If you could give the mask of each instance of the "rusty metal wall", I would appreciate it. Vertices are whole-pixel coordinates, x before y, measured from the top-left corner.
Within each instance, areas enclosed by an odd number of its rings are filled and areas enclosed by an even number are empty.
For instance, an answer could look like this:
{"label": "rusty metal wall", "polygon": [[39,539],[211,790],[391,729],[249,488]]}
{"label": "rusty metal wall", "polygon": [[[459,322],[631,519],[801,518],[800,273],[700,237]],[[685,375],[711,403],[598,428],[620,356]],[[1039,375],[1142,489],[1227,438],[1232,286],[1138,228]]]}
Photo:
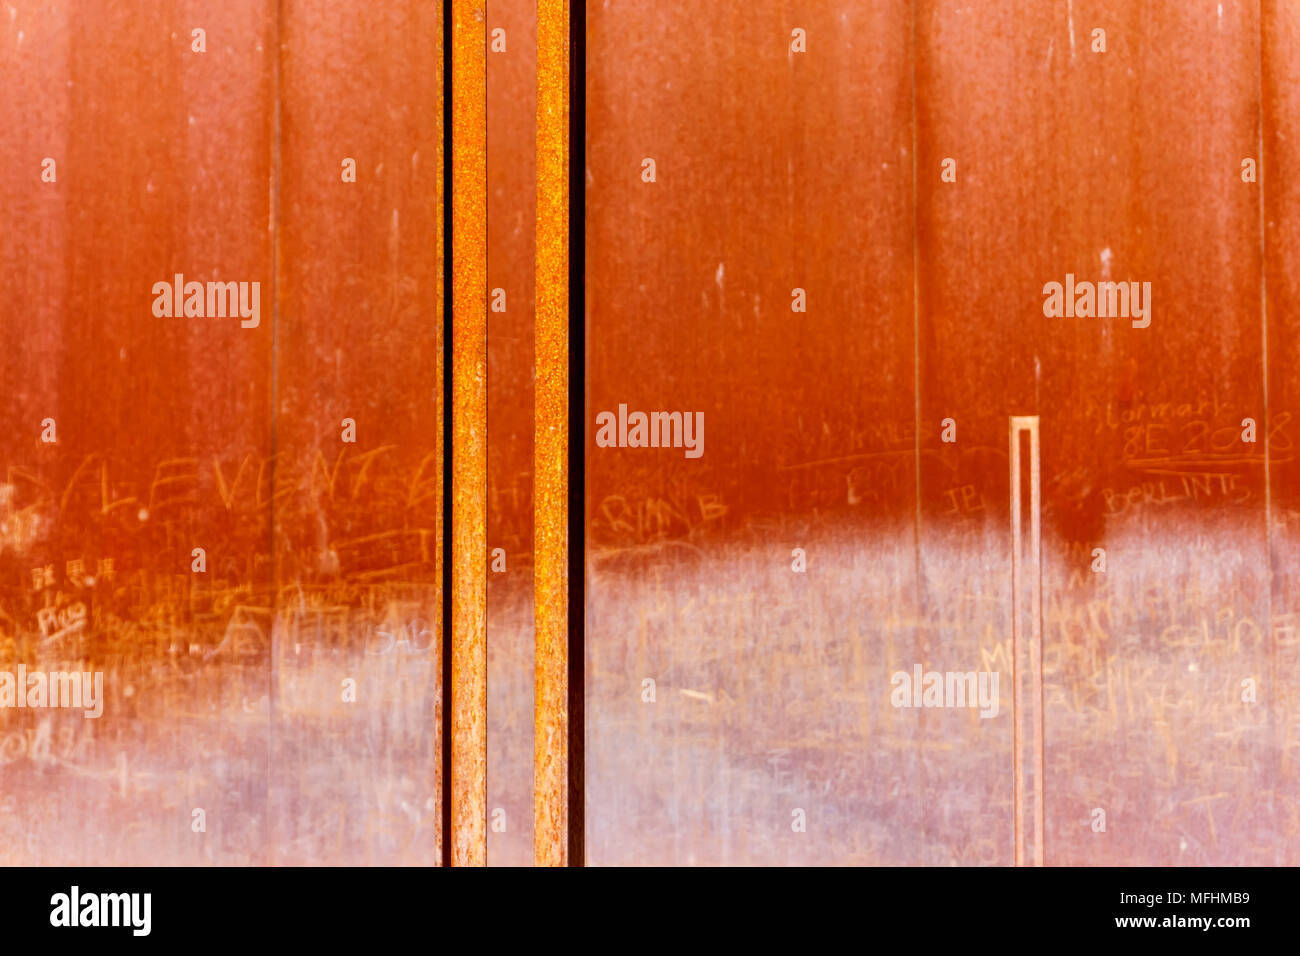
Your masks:
{"label": "rusty metal wall", "polygon": [[[0,496],[0,668],[103,671],[103,716],[51,709],[0,710],[0,859],[13,864],[436,863],[440,849],[441,270],[441,19],[437,5],[397,1],[354,11],[307,0],[219,4],[11,4],[0,26],[0,120],[4,350]],[[259,309],[253,318],[158,314],[153,284],[184,280],[259,283]]]}
{"label": "rusty metal wall", "polygon": [[[344,11],[323,0],[288,0],[281,7],[278,272],[275,333],[275,495],[277,632],[272,714],[271,846],[278,862],[435,863],[440,860],[441,790],[442,304],[441,219],[441,23],[438,5],[412,0]],[[344,182],[344,160],[356,161],[356,182]],[[340,654],[330,646],[341,639],[354,645]]]}
{"label": "rusty metal wall", "polygon": [[[739,5],[704,21],[691,4],[609,4],[589,9],[587,109],[587,489],[588,844],[590,863],[865,862],[916,858],[917,821],[926,793],[915,721],[898,719],[875,687],[884,659],[910,662],[916,627],[912,102],[908,3]],[[704,412],[704,451],[597,447],[596,415],[631,410]],[[794,29],[806,30],[807,53],[792,52]]]}
{"label": "rusty metal wall", "polygon": [[[1005,864],[1014,861],[1012,666],[1024,682],[1021,745],[1026,860],[1060,864],[1273,864],[1297,860],[1296,730],[1291,428],[1295,391],[1289,125],[1296,15],[1287,3],[918,3],[756,3],[706,17],[687,3],[603,3],[589,11],[587,224],[588,420],[588,840],[591,862]],[[1022,591],[1013,605],[1009,420],[1036,415],[1040,443],[1042,562],[1017,554]],[[705,449],[603,447],[599,414],[630,411],[703,411]],[[1151,319],[1046,316],[1046,284],[1150,281]],[[997,717],[964,707],[895,706],[895,674],[998,672]],[[1031,689],[1033,634],[1042,633],[1042,706]],[[1019,479],[1028,535],[1028,460]],[[1025,636],[1013,663],[1012,625]]]}
{"label": "rusty metal wall", "polygon": [[[1295,565],[1300,509],[1293,436],[1297,400],[1295,116],[1300,15],[1289,2],[761,2],[734,7],[609,1],[587,11],[587,862],[1011,864],[1018,751],[1026,862],[1187,864],[1294,863],[1300,856]],[[241,0],[215,10],[185,1],[167,7],[15,4],[0,28],[0,202],[0,294],[10,345],[0,357],[0,667],[104,671],[103,718],[66,710],[0,709],[0,859],[12,863],[435,863],[443,856],[441,750],[453,746],[455,863],[533,860],[533,444],[534,282],[537,197],[534,5],[459,3],[457,237],[458,494],[453,743],[442,740],[441,18],[437,5],[403,0],[347,11],[313,0]],[[1151,282],[1151,320],[1044,315],[1044,285],[1078,280]],[[621,410],[704,415],[700,450],[605,446],[596,416]],[[258,320],[157,314],[154,282],[259,282]],[[897,706],[896,674],[997,672],[997,710]],[[1013,476],[1010,420],[1034,421],[1041,455]],[[1027,530],[1041,520],[1042,563],[1012,546],[1013,501]],[[545,812],[539,859],[563,837]],[[1041,504],[1029,503],[1030,466],[1042,469]],[[1015,743],[1011,700],[1026,702]]]}
{"label": "rusty metal wall", "polygon": [[[1004,535],[1007,494],[988,455],[1001,453],[1007,413],[1039,414],[1043,449],[1044,591],[1049,859],[1058,863],[1258,863],[1274,861],[1279,845],[1256,828],[1255,794],[1278,783],[1267,716],[1275,707],[1242,708],[1238,681],[1253,675],[1276,701],[1269,664],[1259,187],[1241,181],[1241,158],[1258,154],[1259,19],[1251,6],[1095,4],[1000,10],[921,4],[917,32],[918,169],[930,171],[918,202],[921,422],[934,428],[945,415],[958,419],[958,442],[946,449],[933,439],[922,459],[924,603],[962,609],[970,658],[1007,629],[1002,591],[1011,554]],[[1042,286],[1069,273],[1079,281],[1150,281],[1151,326],[1140,329],[1124,318],[1044,318]],[[972,756],[995,767],[1006,742],[995,738],[935,764],[940,786],[955,796],[969,786],[961,764]],[[1116,840],[1075,823],[1097,808],[1107,811],[1109,833],[1141,830],[1141,838]],[[952,513],[948,490],[971,485],[978,496],[979,514]],[[942,183],[935,174],[945,156],[958,157],[958,182]],[[1244,417],[1258,421],[1260,442],[1241,442]],[[1092,549],[1106,549],[1107,573],[1092,573]],[[1205,619],[1217,630],[1202,644],[1191,637]],[[997,794],[997,774],[983,784]]]}

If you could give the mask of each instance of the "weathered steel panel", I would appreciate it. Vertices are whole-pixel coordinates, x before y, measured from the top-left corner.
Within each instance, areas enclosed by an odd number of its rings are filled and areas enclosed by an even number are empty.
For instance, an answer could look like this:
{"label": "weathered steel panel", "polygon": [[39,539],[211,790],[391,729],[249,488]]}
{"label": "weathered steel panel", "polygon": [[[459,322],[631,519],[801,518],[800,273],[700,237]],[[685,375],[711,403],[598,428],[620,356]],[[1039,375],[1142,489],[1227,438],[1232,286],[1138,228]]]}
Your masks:
{"label": "weathered steel panel", "polygon": [[[1040,416],[1044,551],[1041,576],[1048,863],[1264,863],[1276,849],[1251,819],[1254,792],[1273,785],[1266,709],[1242,706],[1240,680],[1263,673],[1268,622],[1258,185],[1241,182],[1241,161],[1258,143],[1259,20],[1253,5],[980,4],[920,3],[917,27],[917,127],[923,604],[935,620],[958,624],[936,634],[935,670],[966,671],[1006,653],[1011,624],[1004,454],[1008,415]],[[965,831],[984,844],[987,863],[1011,860],[1009,722],[989,721],[961,730],[941,721],[932,739],[953,745],[932,760],[936,808],[974,797],[978,810],[947,823],[938,843],[951,848]],[[1079,314],[1051,315],[1050,283],[1077,283]],[[1147,313],[1111,300],[1106,282],[1138,282]],[[1084,314],[1090,294],[1104,288],[1107,315]],[[1024,729],[1024,767],[1032,776],[1033,714]],[[1258,422],[1258,442],[1242,442],[1243,418]],[[945,418],[955,421],[955,442],[942,440]],[[956,161],[956,182],[942,178],[948,158]],[[1093,829],[1097,809],[1106,813],[1106,832]],[[1016,664],[1027,681],[1032,662],[1024,655]]]}
{"label": "weathered steel panel", "polygon": [[284,0],[280,25],[279,192],[274,495],[277,615],[272,711],[271,845],[276,863],[435,864],[441,860],[442,686],[441,538],[442,500],[441,19],[439,5],[413,0],[341,8],[324,0]]}
{"label": "weathered steel panel", "polygon": [[[0,859],[9,864],[253,864],[268,861],[266,710],[272,593],[268,499],[270,492],[273,274],[274,5],[263,0],[158,5],[11,3],[0,21],[0,218],[0,301],[7,343],[0,359],[4,411],[0,445],[0,670],[102,673],[102,715],[92,719],[70,708],[0,709]],[[233,301],[204,294],[217,281],[237,283]]]}
{"label": "weathered steel panel", "polygon": [[[310,1],[180,4],[161,15],[154,5],[16,4],[3,25],[3,83],[24,95],[5,99],[3,284],[6,312],[36,318],[11,325],[13,348],[0,357],[6,400],[0,556],[4,670],[53,661],[105,672],[103,718],[4,710],[4,860],[100,864],[434,862],[439,856],[441,445],[441,25],[437,6],[403,1],[348,14]],[[182,276],[181,306],[153,292]],[[42,418],[52,418],[57,442],[41,442]],[[40,179],[45,156],[56,162],[50,182]],[[183,283],[204,283],[192,301]]]}
{"label": "weathered steel panel", "polygon": [[530,865],[533,861],[534,584],[533,579],[533,325],[536,186],[536,3],[532,0],[495,0],[488,5],[487,114],[488,130],[488,498],[487,527],[490,558],[487,597],[488,667],[488,865]]}
{"label": "weathered steel panel", "polygon": [[[1288,637],[1287,529],[1278,486],[1290,468],[1289,204],[1269,191],[1269,146],[1285,162],[1287,137],[1260,129],[1261,62],[1266,115],[1285,115],[1292,13],[1251,4],[927,3],[828,10],[761,4],[702,23],[678,5],[602,5],[589,19],[588,204],[589,429],[604,409],[707,409],[708,449],[697,463],[663,450],[588,445],[590,828],[593,861],[1013,862],[1012,665],[1022,678],[1021,772],[1025,863],[1269,863],[1290,859]],[[896,675],[1002,675],[996,716],[893,697]],[[810,553],[798,600],[758,616],[712,614],[744,581],[750,609],[790,585],[771,570],[797,543],[829,528],[844,544]],[[802,844],[791,844],[770,794],[817,793]],[[1037,419],[1037,451],[1009,481],[1009,424],[1016,415]],[[1012,558],[1012,487],[1021,489],[1022,528],[1041,527],[1041,563],[1026,548]],[[1266,195],[1270,263],[1281,285],[1265,335],[1261,205]],[[736,766],[747,752],[767,757],[751,774],[766,804],[741,787]],[[1049,283],[1092,288],[1055,315]],[[656,703],[641,702],[642,679],[659,677]],[[717,532],[737,535],[729,568]],[[665,708],[664,674],[685,705]],[[773,680],[752,680],[766,656]],[[1035,509],[1030,460],[1042,480]],[[1026,637],[1012,662],[1013,627]]]}
{"label": "weathered steel panel", "polygon": [[[695,3],[610,3],[588,8],[587,105],[587,710],[587,838],[590,863],[739,863],[916,862],[915,822],[927,796],[917,755],[915,715],[889,707],[889,672],[912,664],[916,622],[911,80],[909,3],[760,3],[719,6],[704,17]],[[597,414],[635,411],[702,412],[704,429],[668,448],[602,446]]]}
{"label": "weathered steel panel", "polygon": [[[100,719],[66,708],[0,708],[0,861],[49,864],[430,863],[487,861],[566,863],[570,801],[585,798],[590,863],[1277,864],[1300,855],[1295,566],[1300,490],[1293,421],[1300,398],[1295,164],[1300,16],[1291,3],[937,0],[723,5],[611,0],[587,12],[587,435],[567,435],[567,3],[453,2],[454,234],[452,633],[442,635],[442,28],[439,5],[402,0],[351,10],[316,1],[96,5],[13,2],[0,22],[0,269],[8,347],[0,355],[0,670],[103,672]],[[586,447],[587,791],[568,792],[565,469],[567,440]],[[442,749],[451,750],[451,834],[441,833]],[[452,693],[450,739],[440,728],[443,692]],[[496,546],[508,569],[487,583]]]}

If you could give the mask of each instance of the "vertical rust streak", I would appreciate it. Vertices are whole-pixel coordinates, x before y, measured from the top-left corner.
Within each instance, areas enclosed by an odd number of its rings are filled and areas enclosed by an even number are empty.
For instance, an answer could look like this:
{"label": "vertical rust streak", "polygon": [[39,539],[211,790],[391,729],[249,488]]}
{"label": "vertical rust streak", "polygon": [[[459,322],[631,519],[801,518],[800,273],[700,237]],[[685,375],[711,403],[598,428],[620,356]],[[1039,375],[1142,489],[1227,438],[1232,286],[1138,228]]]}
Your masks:
{"label": "vertical rust streak", "polygon": [[452,172],[455,187],[452,205],[453,304],[452,617],[451,838],[453,865],[484,865],[486,861],[486,340],[486,111],[485,12],[482,2],[452,0],[453,129]]}
{"label": "vertical rust streak", "polygon": [[540,866],[565,866],[568,861],[568,801],[582,796],[568,793],[568,645],[567,589],[568,325],[568,15],[568,0],[539,0],[537,7],[537,166],[535,386],[535,735],[534,739],[535,863]]}

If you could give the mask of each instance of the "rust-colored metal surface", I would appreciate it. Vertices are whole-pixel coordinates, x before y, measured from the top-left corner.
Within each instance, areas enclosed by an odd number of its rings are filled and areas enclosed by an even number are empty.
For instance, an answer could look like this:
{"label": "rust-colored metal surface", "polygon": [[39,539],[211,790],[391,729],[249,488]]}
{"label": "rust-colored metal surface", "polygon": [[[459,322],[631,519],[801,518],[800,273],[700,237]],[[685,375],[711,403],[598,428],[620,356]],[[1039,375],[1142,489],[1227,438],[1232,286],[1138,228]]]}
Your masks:
{"label": "rust-colored metal surface", "polygon": [[1300,857],[1300,763],[1297,759],[1300,735],[1300,578],[1294,572],[1300,564],[1300,457],[1297,453],[1297,418],[1300,414],[1300,223],[1300,183],[1295,174],[1300,168],[1300,6],[1280,0],[1262,2],[1261,152],[1262,160],[1260,229],[1264,245],[1265,350],[1267,381],[1267,482],[1270,503],[1268,537],[1271,571],[1269,653],[1277,704],[1270,729],[1278,743],[1276,788],[1266,796],[1273,818],[1280,821],[1282,846],[1277,858],[1291,865]]}
{"label": "rust-colored metal surface", "polygon": [[0,707],[0,861],[47,864],[431,863],[440,852],[440,386],[441,23],[438,6],[401,0],[346,12],[311,0],[244,0],[216,5],[11,3],[0,20],[1,146],[0,294],[9,346],[0,360],[5,424],[0,436],[0,669],[100,675],[99,715],[63,707]]}
{"label": "rust-colored metal surface", "polygon": [[[219,11],[145,4],[9,4],[0,26],[0,123],[0,258],[7,347],[0,361],[5,411],[0,443],[0,672],[75,673],[101,676],[98,717],[74,708],[0,708],[0,859],[9,864],[199,864],[268,861],[268,717],[262,703],[268,684],[272,590],[270,511],[273,268],[274,7],[262,0],[224,4]],[[259,283],[260,317],[187,317],[166,292],[180,275],[183,281]],[[206,30],[206,52],[195,52],[194,29]]]}
{"label": "rust-colored metal surface", "polygon": [[482,2],[452,0],[452,173],[453,349],[452,558],[452,638],[451,815],[452,865],[486,865],[487,686],[486,613],[487,402],[486,83],[486,14]]}
{"label": "rust-colored metal surface", "polygon": [[530,865],[533,860],[533,684],[534,680],[533,575],[533,326],[536,183],[536,5],[534,0],[494,0],[488,7],[487,112],[488,131],[488,501],[487,524],[490,557],[487,596],[488,669],[488,865]]}
{"label": "rust-colored metal surface", "polygon": [[[588,10],[587,103],[587,842],[589,863],[782,863],[918,861],[918,821],[927,803],[917,714],[891,709],[887,669],[910,669],[914,659],[916,553],[912,128],[909,3],[761,3],[721,7],[704,28],[691,4],[600,3]],[[671,447],[603,447],[597,416],[622,406],[628,414],[663,411],[703,417],[703,430]]]}
{"label": "rust-colored metal surface", "polygon": [[[1277,741],[1268,728],[1279,702],[1270,671],[1265,449],[1271,437],[1264,426],[1259,187],[1242,181],[1241,162],[1259,143],[1259,20],[1252,6],[1076,4],[974,8],[955,3],[920,3],[916,33],[922,606],[931,627],[934,669],[967,670],[1004,652],[1011,608],[1004,598],[1013,553],[1003,533],[1008,496],[996,466],[1008,415],[1037,414],[1042,458],[1044,712],[1046,777],[1029,785],[1046,790],[1046,851],[1034,837],[1032,854],[1053,864],[1262,863],[1280,859],[1281,816],[1261,817],[1259,795],[1278,789]],[[940,844],[951,846],[972,830],[988,863],[1006,859],[1004,723],[995,719],[958,738],[948,729],[930,740],[961,745],[932,751],[935,806],[980,795],[975,819],[930,822]],[[1090,289],[1107,282],[1139,282],[1146,313],[1047,315],[1050,282]],[[1258,707],[1241,700],[1247,678],[1258,685]],[[1242,441],[1246,417],[1259,423],[1255,442]],[[956,160],[956,182],[942,179],[946,158]],[[1015,664],[1026,680],[1035,669],[1024,654]],[[954,420],[956,441],[944,442],[944,419]],[[1024,736],[1024,766],[1034,742]]]}
{"label": "rust-colored metal surface", "polygon": [[[1283,501],[1294,493],[1293,187],[1286,184],[1297,20],[1287,4],[970,3],[924,0],[882,4],[758,3],[719,13],[703,32],[687,4],[604,3],[589,10],[587,113],[588,844],[591,863],[1276,864],[1300,859],[1295,742],[1294,538]],[[703,444],[641,440],[635,412],[703,413]],[[1008,447],[1013,421],[1036,420],[1036,441]]]}
{"label": "rust-colored metal surface", "polygon": [[275,525],[276,622],[271,715],[271,840],[276,863],[431,864],[441,861],[442,648],[440,567],[442,499],[441,150],[441,18],[436,4],[407,0],[342,11],[322,0],[284,0],[280,8],[279,229],[275,335],[275,493],[269,502]]}
{"label": "rust-colored metal surface", "polygon": [[[11,864],[398,864],[571,863],[573,801],[585,803],[584,860],[593,864],[1293,864],[1300,860],[1300,646],[1293,567],[1300,556],[1300,322],[1299,10],[1285,1],[1135,4],[1114,0],[766,0],[717,6],[610,0],[586,11],[586,435],[568,435],[568,2],[451,2],[454,156],[442,157],[442,7],[414,0],[341,8],[324,0],[233,0],[220,6],[11,2],[0,20],[0,303],[8,343],[0,361],[0,861]],[[586,448],[586,793],[571,793],[566,502],[568,441]],[[443,162],[453,178],[452,409],[443,409]],[[444,411],[452,415],[453,594],[442,595]],[[442,833],[442,751],[450,751],[450,834]]]}
{"label": "rust-colored metal surface", "polygon": [[568,564],[568,279],[569,25],[567,0],[543,0],[537,7],[537,195],[536,266],[534,535],[535,539],[535,709],[534,836],[536,865],[561,867],[569,862],[568,803],[583,796],[569,793],[567,568]]}

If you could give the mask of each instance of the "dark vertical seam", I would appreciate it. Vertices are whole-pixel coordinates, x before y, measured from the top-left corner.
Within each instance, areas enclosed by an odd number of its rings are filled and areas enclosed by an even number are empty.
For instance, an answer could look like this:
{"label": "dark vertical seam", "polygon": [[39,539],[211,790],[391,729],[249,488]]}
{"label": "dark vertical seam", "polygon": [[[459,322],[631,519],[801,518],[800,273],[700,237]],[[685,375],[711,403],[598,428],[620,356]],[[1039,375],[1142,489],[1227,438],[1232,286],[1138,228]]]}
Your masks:
{"label": "dark vertical seam", "polygon": [[443,866],[450,866],[452,861],[451,781],[452,762],[451,753],[452,614],[451,609],[452,579],[452,464],[453,444],[449,418],[453,403],[452,288],[453,283],[451,206],[452,202],[452,71],[450,62],[452,45],[452,19],[451,0],[444,0],[442,24],[442,150],[443,184],[442,221],[443,326],[442,383],[443,388],[441,426],[443,471],[442,516],[442,567],[441,600],[442,623],[441,736],[442,747],[441,804],[441,861]]}
{"label": "dark vertical seam", "polygon": [[568,219],[568,502],[567,506],[568,648],[568,865],[585,867],[585,396],[586,313],[585,302],[585,108],[586,0],[571,0],[569,29],[568,150],[569,172]]}

